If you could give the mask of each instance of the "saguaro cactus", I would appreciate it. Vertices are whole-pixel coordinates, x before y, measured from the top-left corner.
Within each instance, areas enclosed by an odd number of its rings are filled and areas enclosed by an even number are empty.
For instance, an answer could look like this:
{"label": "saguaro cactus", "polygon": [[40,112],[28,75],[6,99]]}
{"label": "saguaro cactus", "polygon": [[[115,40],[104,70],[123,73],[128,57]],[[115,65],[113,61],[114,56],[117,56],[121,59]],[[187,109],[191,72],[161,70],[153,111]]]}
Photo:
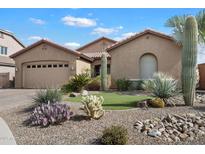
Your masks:
{"label": "saguaro cactus", "polygon": [[107,57],[105,53],[103,53],[101,59],[101,90],[106,91],[107,89]]}
{"label": "saguaro cactus", "polygon": [[198,28],[197,23],[195,17],[191,16],[188,16],[185,23],[184,38],[183,48],[182,55],[182,70],[181,74],[182,86],[183,95],[185,103],[185,105],[192,106],[194,102],[195,98],[196,79],[197,58],[197,54],[198,36]]}

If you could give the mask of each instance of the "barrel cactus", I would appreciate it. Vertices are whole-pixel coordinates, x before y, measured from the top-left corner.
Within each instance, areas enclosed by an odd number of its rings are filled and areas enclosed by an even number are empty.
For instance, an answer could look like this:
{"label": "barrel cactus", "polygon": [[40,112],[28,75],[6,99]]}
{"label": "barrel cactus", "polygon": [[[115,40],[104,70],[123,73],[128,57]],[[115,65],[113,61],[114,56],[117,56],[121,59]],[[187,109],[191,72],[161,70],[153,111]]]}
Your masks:
{"label": "barrel cactus", "polygon": [[191,106],[193,105],[195,98],[195,91],[197,79],[196,75],[197,61],[197,54],[198,36],[198,28],[197,23],[195,17],[191,16],[188,16],[185,23],[184,37],[184,41],[182,55],[182,70],[181,75],[182,85],[182,89],[184,100],[186,105]]}
{"label": "barrel cactus", "polygon": [[103,97],[101,96],[90,95],[83,97],[81,101],[82,102],[84,106],[84,110],[86,114],[87,114],[90,119],[92,118],[94,119],[98,119],[104,115],[104,111],[102,105],[104,101]]}
{"label": "barrel cactus", "polygon": [[101,89],[102,91],[106,91],[107,89],[107,57],[105,53],[103,53],[101,59]]}

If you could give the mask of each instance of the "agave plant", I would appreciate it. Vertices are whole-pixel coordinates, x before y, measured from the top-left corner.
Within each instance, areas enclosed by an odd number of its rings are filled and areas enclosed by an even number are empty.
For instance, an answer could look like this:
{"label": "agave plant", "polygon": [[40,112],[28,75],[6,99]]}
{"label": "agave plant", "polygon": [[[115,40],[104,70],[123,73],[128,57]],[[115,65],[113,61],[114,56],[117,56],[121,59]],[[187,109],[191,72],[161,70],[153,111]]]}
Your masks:
{"label": "agave plant", "polygon": [[41,126],[45,127],[51,125],[58,124],[65,121],[70,119],[70,118],[73,114],[74,113],[70,110],[70,106],[66,105],[68,104],[63,104],[55,103],[53,104],[42,104],[34,109],[34,110],[31,115],[29,119],[30,123],[30,125],[35,126]]}
{"label": "agave plant", "polygon": [[144,81],[144,83],[142,85],[143,89],[147,91],[152,93],[154,96],[162,99],[166,102],[168,101],[166,100],[172,97],[175,96],[179,93],[178,87],[177,89],[178,81],[169,76],[165,74],[161,73],[156,73],[153,75],[153,79]]}
{"label": "agave plant", "polygon": [[54,103],[59,102],[62,100],[62,95],[60,91],[56,89],[52,90],[54,89],[48,89],[44,90],[39,90],[41,91],[37,92],[36,97],[35,95],[33,99],[35,103],[40,104],[45,104],[52,103],[50,104]]}

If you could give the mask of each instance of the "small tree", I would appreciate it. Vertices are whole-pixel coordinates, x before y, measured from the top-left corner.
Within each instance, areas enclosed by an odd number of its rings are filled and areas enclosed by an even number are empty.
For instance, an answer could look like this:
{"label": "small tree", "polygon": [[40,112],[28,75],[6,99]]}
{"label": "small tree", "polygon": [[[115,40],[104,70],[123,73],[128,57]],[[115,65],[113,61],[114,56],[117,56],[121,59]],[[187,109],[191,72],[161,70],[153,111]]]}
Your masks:
{"label": "small tree", "polygon": [[185,37],[183,46],[182,59],[182,72],[181,76],[182,84],[182,88],[184,100],[186,105],[191,106],[193,105],[195,99],[195,95],[196,81],[197,81],[196,77],[197,59],[197,53],[198,35],[198,28],[197,23],[195,17],[191,16],[188,16],[185,23]]}
{"label": "small tree", "polygon": [[103,53],[101,57],[101,71],[100,75],[101,77],[101,90],[106,91],[107,89],[107,57],[105,53]]}

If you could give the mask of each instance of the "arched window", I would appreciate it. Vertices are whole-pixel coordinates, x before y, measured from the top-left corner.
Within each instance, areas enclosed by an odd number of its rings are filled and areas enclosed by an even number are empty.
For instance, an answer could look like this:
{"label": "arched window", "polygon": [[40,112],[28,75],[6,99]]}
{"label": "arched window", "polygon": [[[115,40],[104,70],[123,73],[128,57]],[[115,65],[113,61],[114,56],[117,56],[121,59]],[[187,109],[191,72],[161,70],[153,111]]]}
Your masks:
{"label": "arched window", "polygon": [[148,54],[144,54],[140,59],[140,78],[143,79],[147,79],[152,78],[153,75],[156,71],[157,73],[157,61],[156,57],[152,54],[146,53]]}

